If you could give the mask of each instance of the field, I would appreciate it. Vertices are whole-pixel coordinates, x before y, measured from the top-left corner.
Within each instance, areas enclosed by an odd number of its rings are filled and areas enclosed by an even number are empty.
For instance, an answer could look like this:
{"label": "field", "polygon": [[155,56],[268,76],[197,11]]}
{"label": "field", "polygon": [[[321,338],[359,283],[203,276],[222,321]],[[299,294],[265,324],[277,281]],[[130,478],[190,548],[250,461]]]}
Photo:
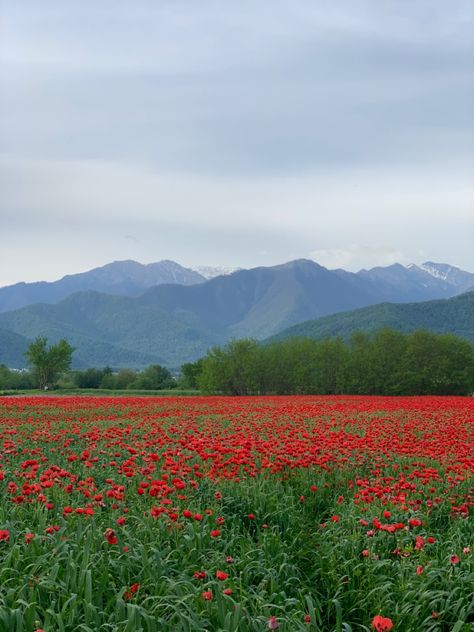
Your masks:
{"label": "field", "polygon": [[468,632],[474,630],[474,529],[474,398],[294,397],[236,398],[125,398],[49,397],[0,398],[0,483],[3,498],[0,509],[0,632],[133,632],[262,631],[275,628],[286,632],[372,630]]}

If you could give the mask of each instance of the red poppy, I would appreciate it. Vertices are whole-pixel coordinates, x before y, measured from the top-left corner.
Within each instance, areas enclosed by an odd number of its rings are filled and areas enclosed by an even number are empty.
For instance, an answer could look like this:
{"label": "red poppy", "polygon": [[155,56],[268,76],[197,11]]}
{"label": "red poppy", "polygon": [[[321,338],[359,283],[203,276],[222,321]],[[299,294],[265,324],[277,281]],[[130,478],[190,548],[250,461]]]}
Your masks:
{"label": "red poppy", "polygon": [[380,615],[376,615],[373,619],[371,624],[374,629],[378,632],[390,632],[394,626],[393,622],[390,618],[384,617]]}
{"label": "red poppy", "polygon": [[111,545],[117,544],[118,540],[113,529],[109,528],[107,528],[105,532],[105,536],[108,543]]}

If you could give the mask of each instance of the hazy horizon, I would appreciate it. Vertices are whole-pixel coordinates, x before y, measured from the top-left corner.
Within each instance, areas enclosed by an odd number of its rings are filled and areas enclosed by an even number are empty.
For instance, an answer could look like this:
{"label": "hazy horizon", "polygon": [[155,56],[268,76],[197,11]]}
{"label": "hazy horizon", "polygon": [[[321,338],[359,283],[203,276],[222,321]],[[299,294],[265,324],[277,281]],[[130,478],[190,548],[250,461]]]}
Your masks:
{"label": "hazy horizon", "polygon": [[[94,269],[103,267],[110,264],[131,261],[143,265],[147,265],[159,262],[163,260],[151,261],[141,261],[134,259],[117,259],[112,261],[106,261],[96,266],[74,270],[72,272],[60,273],[49,278],[37,278],[30,280],[23,279],[6,284],[0,285],[0,288],[23,282],[31,283],[38,282],[52,282],[57,281],[66,276],[88,272]],[[206,264],[192,264],[186,265],[181,262],[173,260],[169,260],[180,265],[185,268],[196,270],[199,268],[235,268],[235,270],[242,269],[250,269],[261,266],[209,266]],[[464,269],[454,263],[443,261],[433,261],[432,259],[428,261],[439,264],[448,264],[461,269],[467,272],[474,273],[474,270]],[[344,270],[355,273],[368,268],[355,268],[341,266]],[[263,266],[268,267],[285,264],[295,260],[281,261]],[[337,269],[337,268],[325,266],[321,262],[308,258],[310,260],[331,270]],[[400,264],[406,266],[412,264],[420,266],[425,262],[410,262],[410,264]],[[307,257],[302,257],[298,259],[308,259]],[[387,267],[375,265],[374,267]],[[393,264],[385,264],[388,266]]]}
{"label": "hazy horizon", "polygon": [[0,0],[0,286],[22,281],[52,280],[116,260],[132,259],[147,263],[168,258],[188,267],[199,265],[242,267],[267,266],[307,257],[329,268],[357,269],[430,260],[474,270],[474,37],[474,4],[468,0],[441,1],[343,0],[335,5],[322,0],[265,0],[223,4],[213,0],[194,3],[189,0],[103,0],[99,3],[20,0]]}

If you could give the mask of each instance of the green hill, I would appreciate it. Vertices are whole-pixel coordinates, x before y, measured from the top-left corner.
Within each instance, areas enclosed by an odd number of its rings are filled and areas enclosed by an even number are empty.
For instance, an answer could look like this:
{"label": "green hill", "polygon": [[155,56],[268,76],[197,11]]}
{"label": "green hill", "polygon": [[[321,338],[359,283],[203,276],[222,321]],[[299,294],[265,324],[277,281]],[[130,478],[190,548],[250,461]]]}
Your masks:
{"label": "green hill", "polygon": [[3,364],[10,368],[24,368],[26,363],[24,355],[31,341],[26,337],[4,329],[0,329],[0,364]]}
{"label": "green hill", "polygon": [[360,330],[368,332],[373,332],[384,327],[389,327],[402,332],[409,332],[420,329],[424,329],[439,333],[451,333],[470,340],[474,342],[474,292],[470,292],[448,299],[403,304],[385,303],[350,311],[337,313],[333,315],[306,321],[286,329],[266,340],[269,341],[282,340],[293,337],[322,338],[339,336],[346,339],[355,331]]}

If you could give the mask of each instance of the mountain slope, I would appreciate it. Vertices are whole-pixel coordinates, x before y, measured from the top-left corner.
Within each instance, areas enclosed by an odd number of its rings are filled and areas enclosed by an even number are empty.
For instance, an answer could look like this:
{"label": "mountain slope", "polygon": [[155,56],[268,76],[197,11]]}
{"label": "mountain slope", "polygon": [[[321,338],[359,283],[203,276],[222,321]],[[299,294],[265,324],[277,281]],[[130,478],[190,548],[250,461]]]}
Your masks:
{"label": "mountain slope", "polygon": [[451,333],[474,341],[474,292],[469,292],[452,298],[418,303],[409,303],[401,304],[385,303],[304,322],[284,330],[268,340],[282,340],[296,336],[312,338],[320,338],[338,336],[347,338],[355,331],[360,330],[371,332],[387,326],[405,333],[419,329],[427,329],[437,333]]}
{"label": "mountain slope", "polygon": [[11,331],[0,329],[0,364],[3,364],[10,368],[23,368],[26,364],[24,355],[31,341],[24,337]]}
{"label": "mountain slope", "polygon": [[[262,339],[287,326],[308,318],[373,303],[373,297],[314,262],[305,259],[269,268],[238,271],[230,275],[217,277],[201,284],[190,286],[167,284],[155,286],[139,297],[114,296],[95,292],[76,293],[56,304],[39,304],[0,314],[0,327],[30,339],[45,334],[52,342],[64,337],[79,350],[75,356],[75,361],[92,365],[117,364],[103,352],[93,348],[93,341],[131,352],[158,358],[168,366],[174,367],[205,354],[210,346],[224,342],[231,337],[251,336]],[[137,364],[138,360],[128,357],[125,365]]]}
{"label": "mountain slope", "polygon": [[[139,296],[131,297],[92,292],[75,293],[56,304],[38,304],[0,314],[0,327],[30,340],[39,335],[46,335],[52,342],[64,337],[78,349],[74,357],[75,364],[83,366],[142,366],[155,362],[174,368],[205,354],[210,346],[223,343],[233,337],[250,337],[264,339],[303,321],[380,303],[395,287],[386,280],[377,282],[362,275],[339,271],[331,271],[310,260],[299,260],[276,266],[242,270],[193,285],[164,284],[154,286]],[[410,309],[392,312],[392,307],[379,307],[375,317],[371,311],[366,318],[383,324],[396,324],[403,314],[407,317]],[[392,280],[410,273],[400,265],[389,271],[388,275]],[[342,328],[350,328],[347,322]]]}
{"label": "mountain slope", "polygon": [[8,311],[36,303],[55,303],[76,292],[89,290],[128,296],[137,296],[153,286],[165,283],[174,283],[186,285],[203,282],[205,278],[196,271],[183,267],[172,261],[165,260],[145,265],[131,260],[114,262],[83,273],[65,276],[57,281],[51,282],[20,283],[0,288],[0,312]]}

